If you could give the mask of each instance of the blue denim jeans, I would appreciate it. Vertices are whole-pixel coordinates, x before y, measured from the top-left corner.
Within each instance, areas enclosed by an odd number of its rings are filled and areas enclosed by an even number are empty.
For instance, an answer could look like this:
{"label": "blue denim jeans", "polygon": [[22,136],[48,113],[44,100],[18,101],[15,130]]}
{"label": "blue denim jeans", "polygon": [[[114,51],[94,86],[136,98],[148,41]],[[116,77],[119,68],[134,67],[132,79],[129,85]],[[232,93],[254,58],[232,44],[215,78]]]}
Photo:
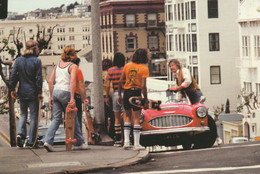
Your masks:
{"label": "blue denim jeans", "polygon": [[[52,95],[53,103],[53,119],[47,131],[45,138],[45,142],[49,143],[49,144],[53,145],[54,137],[57,130],[62,121],[62,114],[66,112],[65,111],[69,101],[70,101],[70,92],[59,90],[54,90]],[[77,113],[75,113],[75,119],[74,138],[78,140],[77,141],[74,145],[79,146],[84,143],[84,139],[80,130],[79,124],[77,116]]]}
{"label": "blue denim jeans", "polygon": [[24,100],[20,99],[20,107],[21,115],[19,119],[17,134],[18,135],[22,135],[23,138],[25,138],[27,133],[26,127],[26,123],[28,115],[28,107],[30,110],[30,122],[29,135],[29,139],[28,143],[31,144],[33,144],[35,140],[37,123],[38,119],[38,115],[39,105],[38,99],[34,100]]}

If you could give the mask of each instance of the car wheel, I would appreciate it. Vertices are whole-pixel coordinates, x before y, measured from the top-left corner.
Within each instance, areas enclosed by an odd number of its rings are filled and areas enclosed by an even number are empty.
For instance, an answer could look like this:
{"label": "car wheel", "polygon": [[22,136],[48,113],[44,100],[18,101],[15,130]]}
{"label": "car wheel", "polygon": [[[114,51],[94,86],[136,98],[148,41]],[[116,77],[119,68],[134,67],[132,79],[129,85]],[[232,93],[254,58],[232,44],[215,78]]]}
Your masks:
{"label": "car wheel", "polygon": [[215,142],[215,141],[217,137],[217,128],[215,122],[211,116],[208,116],[208,126],[210,129],[209,131],[199,134],[194,137],[194,147],[195,149],[202,148],[207,148],[212,147]]}
{"label": "car wheel", "polygon": [[182,145],[184,150],[190,150],[192,147],[192,141],[191,143],[192,137],[185,135],[182,136],[182,142],[181,140],[182,144],[180,145]]}

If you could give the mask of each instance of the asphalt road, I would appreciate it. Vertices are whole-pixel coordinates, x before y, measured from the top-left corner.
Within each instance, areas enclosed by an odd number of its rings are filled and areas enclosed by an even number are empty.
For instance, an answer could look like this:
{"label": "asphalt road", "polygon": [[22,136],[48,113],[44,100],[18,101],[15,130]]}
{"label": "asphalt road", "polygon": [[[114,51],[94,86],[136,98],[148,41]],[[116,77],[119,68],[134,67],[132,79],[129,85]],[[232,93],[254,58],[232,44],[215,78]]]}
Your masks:
{"label": "asphalt road", "polygon": [[206,149],[192,150],[176,150],[164,152],[154,153],[150,153],[150,160],[143,164],[116,169],[96,172],[100,174],[107,173],[130,173],[139,174],[143,173],[148,174],[180,173],[191,173],[216,174],[220,173],[231,174],[255,174],[259,173],[260,167],[260,142],[251,142],[249,143],[240,144],[224,145],[220,146]]}

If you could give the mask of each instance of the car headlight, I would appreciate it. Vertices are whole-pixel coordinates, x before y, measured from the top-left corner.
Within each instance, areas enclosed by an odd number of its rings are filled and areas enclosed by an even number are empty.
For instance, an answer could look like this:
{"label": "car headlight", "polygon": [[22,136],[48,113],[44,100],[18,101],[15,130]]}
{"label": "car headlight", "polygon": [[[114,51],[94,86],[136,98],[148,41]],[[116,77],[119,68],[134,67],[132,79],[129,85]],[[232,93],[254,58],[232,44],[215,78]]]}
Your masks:
{"label": "car headlight", "polygon": [[143,123],[145,119],[144,114],[145,113],[141,112],[140,119],[140,124],[142,124]]}
{"label": "car headlight", "polygon": [[202,118],[206,117],[207,115],[207,109],[204,107],[199,107],[198,109],[197,107],[196,113],[197,117]]}

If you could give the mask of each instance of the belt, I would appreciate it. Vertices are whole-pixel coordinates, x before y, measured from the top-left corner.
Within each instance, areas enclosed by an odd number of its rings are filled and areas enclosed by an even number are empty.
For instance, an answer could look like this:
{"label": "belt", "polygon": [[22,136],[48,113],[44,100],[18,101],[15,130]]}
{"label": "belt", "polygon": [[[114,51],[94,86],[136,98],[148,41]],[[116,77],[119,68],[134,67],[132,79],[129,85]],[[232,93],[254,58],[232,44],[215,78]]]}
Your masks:
{"label": "belt", "polygon": [[133,88],[129,88],[129,90],[142,90],[139,88],[131,87]]}

